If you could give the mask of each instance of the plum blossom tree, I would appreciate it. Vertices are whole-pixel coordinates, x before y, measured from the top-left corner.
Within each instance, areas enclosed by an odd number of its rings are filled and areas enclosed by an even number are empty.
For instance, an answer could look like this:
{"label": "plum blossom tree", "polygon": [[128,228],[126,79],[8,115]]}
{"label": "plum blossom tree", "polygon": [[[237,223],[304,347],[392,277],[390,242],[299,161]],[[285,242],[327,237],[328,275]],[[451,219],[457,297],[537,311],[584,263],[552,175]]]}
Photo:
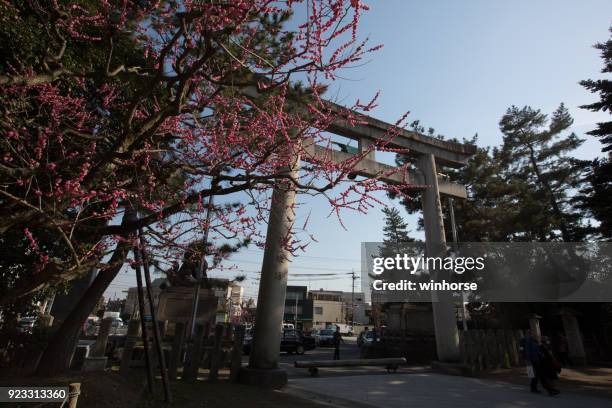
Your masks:
{"label": "plum blossom tree", "polygon": [[[380,46],[370,47],[357,36],[359,15],[369,8],[359,0],[323,0],[145,1],[110,0],[94,1],[0,2],[3,17],[13,21],[1,49],[3,60],[0,71],[0,133],[2,137],[0,160],[0,234],[20,232],[38,258],[33,275],[17,280],[1,294],[0,306],[52,285],[72,279],[93,267],[102,270],[44,353],[43,365],[47,374],[64,370],[69,361],[71,341],[101,294],[120,270],[131,247],[138,245],[137,230],[144,231],[146,241],[167,258],[180,260],[192,236],[210,228],[222,236],[243,241],[257,238],[257,225],[266,218],[268,190],[282,178],[300,192],[325,195],[335,213],[347,208],[365,212],[373,203],[372,191],[388,188],[376,177],[345,182],[353,167],[368,150],[340,163],[312,154],[312,144],[330,147],[332,140],[325,130],[336,120],[359,124],[360,114],[374,108],[376,99],[341,109],[322,98],[328,84],[337,79],[339,71],[358,62]],[[208,197],[228,197],[242,192],[251,198],[245,203],[214,205],[212,218],[205,217]],[[67,248],[60,257],[46,252],[37,231],[52,235]],[[293,178],[285,170],[298,157],[310,164]],[[305,19],[286,28],[297,7],[305,8]],[[296,252],[304,245],[288,237],[286,246]],[[391,129],[386,140],[369,148],[381,148],[396,135]]]}

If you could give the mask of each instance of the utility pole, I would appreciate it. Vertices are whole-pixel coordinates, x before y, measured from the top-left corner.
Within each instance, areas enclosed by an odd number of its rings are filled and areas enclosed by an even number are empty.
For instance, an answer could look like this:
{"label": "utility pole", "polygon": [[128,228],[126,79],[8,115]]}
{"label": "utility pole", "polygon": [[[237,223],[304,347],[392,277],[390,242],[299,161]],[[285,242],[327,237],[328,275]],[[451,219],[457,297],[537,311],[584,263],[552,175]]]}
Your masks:
{"label": "utility pole", "polygon": [[355,278],[356,280],[354,269],[352,269],[351,272],[352,285],[351,302],[351,327],[355,326],[354,325],[354,318],[355,304],[354,300],[355,290]]}
{"label": "utility pole", "polygon": [[298,319],[298,294],[296,291],[295,296],[295,305],[294,324],[294,328],[297,329],[298,327],[297,323]]}

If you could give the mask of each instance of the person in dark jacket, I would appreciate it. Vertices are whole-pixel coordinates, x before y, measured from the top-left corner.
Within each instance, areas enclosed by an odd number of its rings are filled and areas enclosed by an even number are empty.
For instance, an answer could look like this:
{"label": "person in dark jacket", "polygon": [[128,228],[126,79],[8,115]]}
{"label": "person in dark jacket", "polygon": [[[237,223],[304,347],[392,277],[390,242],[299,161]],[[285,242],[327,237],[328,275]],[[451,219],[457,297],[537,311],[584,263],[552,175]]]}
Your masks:
{"label": "person in dark jacket", "polygon": [[542,384],[543,388],[547,390],[550,395],[555,395],[560,392],[556,390],[550,385],[549,379],[543,375],[542,366],[542,352],[539,341],[533,336],[531,330],[528,329],[524,338],[521,339],[520,344],[520,349],[523,357],[527,362],[529,368],[530,365],[533,375],[530,380],[530,390],[534,393],[541,393],[538,389],[538,383]]}
{"label": "person in dark jacket", "polygon": [[561,371],[561,366],[554,356],[552,350],[549,338],[543,336],[540,348],[540,376],[545,381],[548,386],[547,390],[550,395],[556,395],[561,392],[554,387],[554,381],[558,379]]}
{"label": "person in dark jacket", "polygon": [[335,360],[339,360],[340,358],[340,354],[339,356],[340,350],[340,342],[344,343],[344,341],[342,338],[340,331],[340,327],[336,326],[336,330],[333,335],[334,353],[333,359]]}

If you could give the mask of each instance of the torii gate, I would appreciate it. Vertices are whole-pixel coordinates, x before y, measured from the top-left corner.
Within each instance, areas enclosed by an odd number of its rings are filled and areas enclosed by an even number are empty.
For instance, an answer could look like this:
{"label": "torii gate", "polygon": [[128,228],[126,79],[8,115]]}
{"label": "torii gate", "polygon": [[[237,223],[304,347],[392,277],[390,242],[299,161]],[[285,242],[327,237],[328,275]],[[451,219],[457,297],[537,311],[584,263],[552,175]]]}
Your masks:
{"label": "torii gate", "polygon": [[[248,367],[243,370],[241,377],[243,382],[278,387],[287,383],[286,372],[278,368],[281,327],[283,319],[289,263],[289,254],[281,243],[291,232],[295,216],[293,209],[296,192],[287,182],[277,184],[274,190],[269,218],[259,291],[254,338]],[[461,198],[467,198],[465,187],[448,181],[437,175],[437,164],[456,168],[463,166],[476,150],[474,146],[445,141],[402,129],[386,146],[393,148],[408,149],[416,161],[417,171],[402,174],[394,173],[381,179],[388,183],[408,183],[422,186],[422,200],[427,256],[438,256],[446,251],[446,244],[440,195]],[[451,298],[438,296],[432,304],[438,360],[442,362],[456,362],[460,360],[459,339],[453,302]],[[375,142],[383,138],[392,125],[365,115],[359,115],[361,124],[353,126],[344,120],[338,120],[331,125],[328,131],[357,141],[360,153],[364,151]],[[373,177],[391,169],[389,165],[377,162],[373,150],[354,166],[354,173],[362,176]],[[304,147],[309,154],[323,155],[328,160],[343,161],[351,157],[350,153],[332,150],[318,145]],[[299,167],[299,156],[292,168],[286,171],[297,178]],[[332,108],[338,106],[331,103]]]}

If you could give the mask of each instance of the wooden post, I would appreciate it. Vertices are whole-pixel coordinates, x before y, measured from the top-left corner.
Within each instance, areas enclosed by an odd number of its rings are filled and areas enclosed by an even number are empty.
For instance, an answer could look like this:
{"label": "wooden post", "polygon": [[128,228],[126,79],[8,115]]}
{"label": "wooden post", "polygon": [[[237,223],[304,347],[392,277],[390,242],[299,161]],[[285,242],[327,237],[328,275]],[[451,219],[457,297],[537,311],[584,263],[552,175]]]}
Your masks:
{"label": "wooden post", "polygon": [[508,349],[508,344],[506,340],[504,331],[499,328],[496,332],[496,337],[500,355],[500,366],[503,368],[510,368],[511,364],[510,363],[510,355]]}
{"label": "wooden post", "polygon": [[213,382],[218,380],[218,373],[221,363],[221,348],[223,340],[224,324],[217,324],[215,328],[214,346],[212,351],[210,371],[209,374],[209,381]]}
{"label": "wooden post", "polygon": [[519,362],[518,347],[518,341],[515,332],[512,330],[505,330],[505,334],[508,346],[508,350],[510,359],[511,366],[519,366],[520,360]]}
{"label": "wooden post", "polygon": [[487,344],[486,340],[486,336],[484,330],[480,329],[478,332],[478,340],[480,352],[481,370],[489,369],[491,367],[491,363],[489,357]]}
{"label": "wooden post", "polygon": [[203,324],[196,324],[195,329],[195,334],[189,346],[187,355],[183,370],[182,380],[187,381],[193,381],[197,380],[199,367],[202,354],[202,350],[205,336],[208,332],[208,323]]}
{"label": "wooden post", "polygon": [[70,385],[69,383],[68,398],[68,403],[67,407],[70,408],[77,408],[78,396],[79,398],[80,392],[80,388],[81,384],[79,383],[71,383]]}
{"label": "wooden post", "polygon": [[133,248],[133,251],[136,263],[136,277],[138,292],[139,311],[141,326],[141,334],[145,356],[145,360],[147,375],[147,381],[149,392],[153,394],[154,386],[153,364],[150,351],[145,315],[144,293],[142,281],[140,259],[140,252],[137,248]]}
{"label": "wooden post", "polygon": [[182,364],[182,357],[183,345],[185,337],[185,330],[186,326],[184,322],[176,322],[175,325],[171,354],[168,371],[168,375],[171,380],[175,380],[177,376],[178,367]]}
{"label": "wooden post", "polygon": [[157,354],[157,358],[164,390],[164,395],[166,403],[172,403],[172,398],[169,383],[162,343],[162,337],[159,330],[158,322],[156,319],[155,307],[152,292],[152,288],[148,260],[145,248],[146,243],[141,230],[139,230],[140,250],[146,286],[146,290],[150,312],[154,338]]}
{"label": "wooden post", "polygon": [[235,327],[233,343],[231,363],[230,372],[230,380],[234,382],[238,381],[238,377],[241,367],[242,369],[242,359],[243,345],[245,333],[245,325],[239,325]]}
{"label": "wooden post", "polygon": [[158,323],[160,338],[163,344],[163,341],[166,335],[168,328],[167,329],[168,323],[168,321],[166,320],[159,320]]}

